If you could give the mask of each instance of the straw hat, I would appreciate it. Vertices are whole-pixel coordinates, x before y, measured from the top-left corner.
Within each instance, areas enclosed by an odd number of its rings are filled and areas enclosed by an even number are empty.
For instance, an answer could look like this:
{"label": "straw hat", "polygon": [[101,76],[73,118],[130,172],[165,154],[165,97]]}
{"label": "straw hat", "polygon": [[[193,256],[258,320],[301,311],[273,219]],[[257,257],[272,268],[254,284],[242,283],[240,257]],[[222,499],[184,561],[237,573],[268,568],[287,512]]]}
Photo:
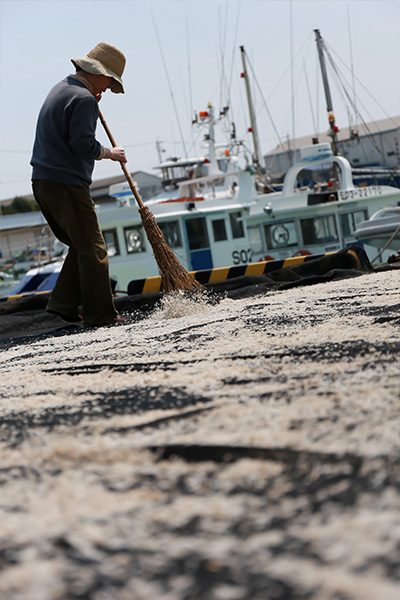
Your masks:
{"label": "straw hat", "polygon": [[114,46],[104,42],[100,42],[82,58],[71,59],[72,63],[86,72],[97,75],[104,75],[112,77],[113,81],[110,88],[113,93],[124,93],[123,83],[121,77],[123,73],[126,61],[124,54]]}

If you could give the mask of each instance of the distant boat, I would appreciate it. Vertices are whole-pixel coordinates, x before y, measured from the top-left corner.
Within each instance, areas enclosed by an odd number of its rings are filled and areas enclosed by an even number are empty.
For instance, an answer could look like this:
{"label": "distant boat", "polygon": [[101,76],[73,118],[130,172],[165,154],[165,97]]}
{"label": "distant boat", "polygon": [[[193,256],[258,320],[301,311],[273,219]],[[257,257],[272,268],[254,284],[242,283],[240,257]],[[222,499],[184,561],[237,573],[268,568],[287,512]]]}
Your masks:
{"label": "distant boat", "polygon": [[357,239],[369,245],[382,249],[400,250],[400,206],[393,206],[381,209],[372,215],[370,219],[364,221],[359,224],[354,234]]}
{"label": "distant boat", "polygon": [[1,290],[0,298],[7,297],[16,295],[33,293],[34,292],[43,292],[43,293],[51,291],[54,287],[63,264],[63,259],[57,259],[44,265],[31,268],[13,285]]}

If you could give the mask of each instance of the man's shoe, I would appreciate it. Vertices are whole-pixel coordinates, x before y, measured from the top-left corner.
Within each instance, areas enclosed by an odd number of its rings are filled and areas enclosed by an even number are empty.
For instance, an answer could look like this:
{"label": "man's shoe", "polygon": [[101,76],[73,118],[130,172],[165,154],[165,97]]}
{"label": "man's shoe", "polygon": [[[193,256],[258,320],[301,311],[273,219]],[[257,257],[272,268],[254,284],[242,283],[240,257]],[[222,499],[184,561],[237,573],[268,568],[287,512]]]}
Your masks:
{"label": "man's shoe", "polygon": [[89,325],[84,325],[85,329],[93,329],[103,327],[110,327],[117,326],[126,325],[131,323],[131,320],[129,316],[123,315],[119,315],[119,314],[110,322],[106,322]]}
{"label": "man's shoe", "polygon": [[61,318],[65,321],[71,323],[78,323],[83,321],[83,318],[79,313],[68,315],[52,309],[46,309],[46,310],[49,314],[53,314],[60,317]]}
{"label": "man's shoe", "polygon": [[121,314],[117,315],[113,324],[115,326],[122,325],[126,325],[131,323],[131,319],[129,316],[125,315],[119,315]]}

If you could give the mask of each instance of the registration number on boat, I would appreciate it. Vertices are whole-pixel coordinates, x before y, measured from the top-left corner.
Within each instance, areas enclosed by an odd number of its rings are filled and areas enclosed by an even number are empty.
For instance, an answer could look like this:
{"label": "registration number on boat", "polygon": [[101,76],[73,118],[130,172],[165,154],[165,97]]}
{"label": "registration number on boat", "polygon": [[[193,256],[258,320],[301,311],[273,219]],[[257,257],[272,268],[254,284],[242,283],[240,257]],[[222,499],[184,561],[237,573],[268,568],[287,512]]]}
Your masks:
{"label": "registration number on boat", "polygon": [[345,190],[339,191],[339,200],[349,200],[360,199],[368,197],[375,196],[382,194],[382,190],[381,186],[371,186],[363,188],[358,188],[351,190]]}
{"label": "registration number on boat", "polygon": [[244,264],[252,262],[252,251],[253,250],[249,249],[248,250],[234,251],[232,254],[232,258],[234,266],[235,265]]}

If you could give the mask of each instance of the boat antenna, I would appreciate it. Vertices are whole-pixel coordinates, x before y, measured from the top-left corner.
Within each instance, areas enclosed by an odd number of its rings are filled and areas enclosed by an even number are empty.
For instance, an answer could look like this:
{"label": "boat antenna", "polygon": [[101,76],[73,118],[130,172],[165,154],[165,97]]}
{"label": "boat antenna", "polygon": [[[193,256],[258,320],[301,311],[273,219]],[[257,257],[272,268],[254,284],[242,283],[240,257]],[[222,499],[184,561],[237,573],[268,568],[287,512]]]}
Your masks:
{"label": "boat antenna", "polygon": [[314,136],[313,141],[318,139],[318,133],[317,126],[314,109],[312,101],[310,87],[305,61],[303,61],[303,70],[306,83],[307,90],[309,102],[310,104],[310,110],[312,118],[314,129]]}
{"label": "boat antenna", "polygon": [[159,161],[160,165],[163,161],[162,158],[163,160],[162,154],[166,152],[165,151],[162,146],[162,141],[158,139],[156,139],[156,148]]}
{"label": "boat antenna", "polygon": [[[221,79],[220,96],[219,103],[220,107],[224,106],[223,96],[225,91],[223,90],[224,84],[228,87],[228,83],[225,70],[225,54],[227,31],[227,26],[228,20],[227,16],[228,8],[228,4],[225,7],[225,18],[222,17],[221,12],[221,7],[218,7],[219,23],[219,50],[221,58]],[[227,90],[227,95],[229,95],[229,90]]]}
{"label": "boat antenna", "polygon": [[[192,88],[191,65],[190,41],[189,31],[188,18],[186,18],[186,39],[187,61],[188,87],[189,87],[189,103],[190,111],[193,112],[193,97]],[[195,144],[194,145],[193,133],[193,129],[191,126],[190,130],[191,140],[191,148],[193,148]]]}
{"label": "boat antenna", "polygon": [[348,25],[349,45],[350,58],[351,70],[352,83],[353,95],[353,104],[356,122],[355,125],[355,130],[351,129],[351,137],[356,137],[358,133],[357,112],[356,94],[354,66],[352,44],[352,40],[350,22],[350,13],[349,4],[347,4],[347,21]]}
{"label": "boat antenna", "polygon": [[295,159],[296,144],[295,125],[295,106],[294,83],[294,71],[293,48],[293,5],[292,0],[290,0],[290,59],[291,89],[291,97],[292,119],[292,133],[293,143],[292,164],[293,166]]}
{"label": "boat antenna", "polygon": [[315,29],[314,32],[316,37],[316,41],[320,65],[325,94],[327,109],[329,126],[330,126],[329,134],[332,140],[332,149],[334,154],[338,155],[338,143],[337,134],[339,130],[335,123],[335,117],[333,111],[333,107],[326,67],[324,51],[324,42],[321,36],[319,29]]}
{"label": "boat antenna", "polygon": [[175,99],[165,59],[157,27],[155,20],[153,11],[151,9],[151,13],[157,41],[161,56],[163,65],[167,80],[170,94],[177,122],[185,158],[189,157],[188,155],[181,125]]}
{"label": "boat antenna", "polygon": [[246,54],[244,46],[240,46],[242,65],[243,70],[240,76],[244,79],[248,104],[250,120],[251,125],[247,130],[252,134],[254,149],[253,162],[255,166],[257,174],[262,178],[264,174],[264,170],[262,164],[258,133],[253,104],[251,91],[247,68],[246,61]]}
{"label": "boat antenna", "polygon": [[190,107],[192,110],[193,104],[192,86],[191,69],[191,63],[190,44],[189,31],[188,20],[186,17],[186,38],[187,60],[188,83],[189,89],[189,101]]}
{"label": "boat antenna", "polygon": [[234,40],[232,47],[231,64],[228,87],[228,94],[229,92],[227,104],[230,105],[230,99],[233,77],[235,60],[237,43],[238,32],[241,7],[242,0],[239,0],[237,10],[235,27]]}

